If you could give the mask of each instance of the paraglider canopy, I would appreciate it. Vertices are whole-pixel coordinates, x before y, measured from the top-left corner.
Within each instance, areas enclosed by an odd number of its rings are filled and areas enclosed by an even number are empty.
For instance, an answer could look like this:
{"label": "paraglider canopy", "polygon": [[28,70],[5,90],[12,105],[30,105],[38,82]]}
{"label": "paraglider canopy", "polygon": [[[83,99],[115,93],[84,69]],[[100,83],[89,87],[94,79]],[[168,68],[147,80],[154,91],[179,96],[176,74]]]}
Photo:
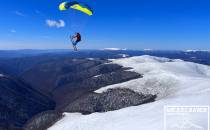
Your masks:
{"label": "paraglider canopy", "polygon": [[64,11],[70,9],[74,9],[82,12],[90,16],[94,15],[93,14],[93,12],[89,5],[79,2],[75,1],[71,1],[73,2],[64,2],[59,5],[59,9],[60,11]]}

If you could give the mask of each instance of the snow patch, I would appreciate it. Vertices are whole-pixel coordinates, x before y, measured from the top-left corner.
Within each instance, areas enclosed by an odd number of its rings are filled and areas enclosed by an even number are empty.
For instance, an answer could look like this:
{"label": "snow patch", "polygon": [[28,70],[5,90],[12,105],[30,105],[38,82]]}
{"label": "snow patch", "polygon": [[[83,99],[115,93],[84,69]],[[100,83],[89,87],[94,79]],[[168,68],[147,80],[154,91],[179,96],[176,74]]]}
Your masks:
{"label": "snow patch", "polygon": [[148,49],[150,48],[146,49],[142,49],[145,51],[153,51],[153,49]]}
{"label": "snow patch", "polygon": [[94,78],[96,78],[101,76],[103,75],[98,75],[94,76]]}
{"label": "snow patch", "polygon": [[87,58],[87,60],[96,60],[93,58]]}
{"label": "snow patch", "polygon": [[123,58],[129,57],[129,55],[125,54],[117,54]]}

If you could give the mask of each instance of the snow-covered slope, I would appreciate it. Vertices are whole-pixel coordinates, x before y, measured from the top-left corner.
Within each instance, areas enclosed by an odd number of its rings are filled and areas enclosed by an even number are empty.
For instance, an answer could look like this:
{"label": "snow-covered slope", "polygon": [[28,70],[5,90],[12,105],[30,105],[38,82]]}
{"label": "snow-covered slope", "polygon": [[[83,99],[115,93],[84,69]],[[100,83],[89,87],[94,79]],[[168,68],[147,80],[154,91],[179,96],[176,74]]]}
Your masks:
{"label": "snow-covered slope", "polygon": [[118,48],[104,48],[103,50],[118,51],[121,50],[127,50],[125,47],[124,49]]}
{"label": "snow-covered slope", "polygon": [[[147,94],[156,94],[158,97],[156,101],[152,103],[142,105],[105,113],[96,113],[89,115],[82,115],[78,113],[65,113],[64,118],[59,121],[48,130],[116,130],[155,130],[163,130],[164,124],[164,106],[167,105],[184,105],[188,106],[193,105],[199,106],[200,105],[210,105],[210,85],[210,67],[208,66],[198,64],[189,62],[185,62],[180,60],[172,60],[165,58],[161,58],[149,56],[141,56],[137,57],[127,58],[122,59],[112,60],[112,62],[122,65],[126,67],[132,67],[133,69],[129,71],[134,71],[144,75],[144,77],[126,82],[105,87],[100,89],[95,92],[100,93],[105,91],[109,88],[128,88],[133,90],[137,92],[141,92]],[[202,122],[204,119],[197,117],[197,122]]]}
{"label": "snow-covered slope", "polygon": [[210,52],[210,50],[187,50],[184,52]]}
{"label": "snow-covered slope", "polygon": [[125,54],[117,54],[123,58],[129,57],[129,55]]}

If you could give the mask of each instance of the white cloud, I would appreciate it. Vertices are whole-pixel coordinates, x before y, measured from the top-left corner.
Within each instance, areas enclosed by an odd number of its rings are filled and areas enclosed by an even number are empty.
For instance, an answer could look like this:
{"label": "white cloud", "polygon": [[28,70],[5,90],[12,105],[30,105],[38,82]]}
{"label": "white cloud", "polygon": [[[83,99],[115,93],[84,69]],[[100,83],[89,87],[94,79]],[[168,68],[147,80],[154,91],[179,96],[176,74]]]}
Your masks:
{"label": "white cloud", "polygon": [[46,20],[46,24],[50,27],[54,27],[59,28],[65,27],[65,22],[62,20],[57,21],[53,20]]}
{"label": "white cloud", "polygon": [[13,29],[9,31],[12,33],[16,33],[16,30]]}
{"label": "white cloud", "polygon": [[26,15],[18,11],[15,11],[14,13],[19,16],[25,17],[24,16]]}

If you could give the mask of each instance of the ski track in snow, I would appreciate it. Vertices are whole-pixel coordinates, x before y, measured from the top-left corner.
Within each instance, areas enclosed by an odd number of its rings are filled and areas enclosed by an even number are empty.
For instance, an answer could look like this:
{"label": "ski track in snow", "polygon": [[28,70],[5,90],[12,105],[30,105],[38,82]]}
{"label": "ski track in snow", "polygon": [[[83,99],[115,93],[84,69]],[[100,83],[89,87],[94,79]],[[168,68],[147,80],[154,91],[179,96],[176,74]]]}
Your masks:
{"label": "ski track in snow", "polygon": [[[184,61],[180,60],[172,60],[165,58],[161,58],[149,56],[139,56],[135,57],[113,60],[112,59],[112,63],[118,64],[127,67],[132,67],[132,71],[142,74],[145,77],[126,82],[105,87],[98,90],[95,92],[100,93],[104,92],[110,88],[128,88],[140,93],[149,94],[156,94],[158,97],[156,101],[154,102],[138,106],[130,107],[115,111],[108,112],[104,113],[95,113],[88,115],[82,115],[78,113],[65,113],[64,118],[59,121],[50,128],[48,130],[113,130],[155,130],[163,130],[164,125],[164,118],[163,118],[165,105],[174,105],[172,106],[183,105],[187,106],[196,105],[196,106],[203,105],[210,105],[210,84],[210,67],[208,66]],[[197,116],[196,120],[201,122],[204,120]]]}

